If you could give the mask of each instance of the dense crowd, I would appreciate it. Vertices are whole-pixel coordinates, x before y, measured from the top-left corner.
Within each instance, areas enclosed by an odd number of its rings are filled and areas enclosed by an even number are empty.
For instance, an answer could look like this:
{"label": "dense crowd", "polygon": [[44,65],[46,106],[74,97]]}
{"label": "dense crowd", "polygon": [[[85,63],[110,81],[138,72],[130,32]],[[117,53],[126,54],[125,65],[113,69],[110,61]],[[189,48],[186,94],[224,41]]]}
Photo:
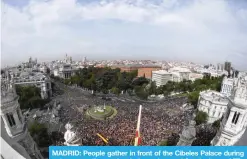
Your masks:
{"label": "dense crowd", "polygon": [[[105,145],[102,139],[95,135],[98,133],[108,139],[110,145],[134,145],[135,132],[139,107],[140,104],[144,105],[143,106],[140,131],[141,135],[141,141],[142,145],[157,145],[161,141],[168,138],[172,133],[180,133],[185,125],[187,125],[192,116],[193,112],[188,110],[183,110],[182,105],[186,103],[187,99],[183,97],[179,97],[171,99],[166,99],[165,101],[152,103],[142,103],[137,101],[133,102],[125,100],[116,100],[106,101],[99,97],[87,95],[86,98],[80,97],[82,99],[80,101],[74,100],[77,98],[70,97],[66,97],[69,103],[65,104],[61,103],[63,105],[61,110],[59,114],[60,114],[61,123],[65,124],[72,121],[76,129],[76,130],[82,139],[82,145]],[[78,112],[78,108],[81,108],[85,111],[89,107],[94,105],[105,104],[110,105],[116,108],[117,114],[114,118],[104,121],[92,119],[85,115],[86,114],[79,111]]]}

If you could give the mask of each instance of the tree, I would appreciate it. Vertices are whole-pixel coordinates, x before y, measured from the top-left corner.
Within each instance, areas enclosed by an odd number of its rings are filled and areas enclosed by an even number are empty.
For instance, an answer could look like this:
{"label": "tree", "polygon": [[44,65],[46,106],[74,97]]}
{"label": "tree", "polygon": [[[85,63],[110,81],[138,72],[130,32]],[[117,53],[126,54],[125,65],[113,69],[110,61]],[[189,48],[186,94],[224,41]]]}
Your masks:
{"label": "tree", "polygon": [[115,87],[114,86],[111,90],[111,92],[117,95],[121,94],[120,93],[120,92],[119,88]]}
{"label": "tree", "polygon": [[165,140],[161,141],[158,145],[159,146],[167,146],[168,142],[167,140]]}
{"label": "tree", "polygon": [[164,96],[168,96],[170,93],[168,91],[164,91],[163,94]]}
{"label": "tree", "polygon": [[47,129],[45,125],[46,124],[37,123],[39,122],[35,121],[30,125],[29,130],[29,131],[34,140],[40,148],[41,147],[49,147],[51,143],[51,141],[48,134]]}
{"label": "tree", "polygon": [[71,80],[69,79],[65,79],[64,82],[65,85],[67,85],[71,84]]}
{"label": "tree", "polygon": [[132,84],[135,86],[142,86],[144,84],[148,84],[149,82],[146,78],[142,77],[138,77],[140,78],[135,79]]}
{"label": "tree", "polygon": [[48,101],[48,100],[41,99],[40,90],[40,89],[34,86],[17,86],[16,89],[17,94],[19,97],[19,101],[21,109],[25,109],[41,107],[45,105]]}
{"label": "tree", "polygon": [[200,111],[198,111],[195,118],[196,124],[199,125],[207,122],[208,118],[208,114],[204,112]]}
{"label": "tree", "polygon": [[146,100],[148,98],[148,94],[143,87],[139,86],[136,86],[134,89],[137,96],[141,99],[142,99]]}
{"label": "tree", "polygon": [[155,94],[158,95],[163,93],[163,88],[162,87],[158,87],[156,90]]}
{"label": "tree", "polygon": [[197,106],[199,95],[199,91],[195,91],[190,93],[189,92],[188,99],[189,103],[191,103],[194,107],[195,109]]}
{"label": "tree", "polygon": [[214,121],[212,125],[214,128],[219,129],[220,127],[221,119]]}
{"label": "tree", "polygon": [[157,89],[156,84],[153,80],[150,84],[149,90],[148,91],[149,95],[155,94],[156,92],[156,87]]}
{"label": "tree", "polygon": [[29,108],[39,108],[47,103],[46,102],[46,101],[42,99],[38,96],[33,96],[35,97],[31,97],[27,102],[27,103],[29,106]]}

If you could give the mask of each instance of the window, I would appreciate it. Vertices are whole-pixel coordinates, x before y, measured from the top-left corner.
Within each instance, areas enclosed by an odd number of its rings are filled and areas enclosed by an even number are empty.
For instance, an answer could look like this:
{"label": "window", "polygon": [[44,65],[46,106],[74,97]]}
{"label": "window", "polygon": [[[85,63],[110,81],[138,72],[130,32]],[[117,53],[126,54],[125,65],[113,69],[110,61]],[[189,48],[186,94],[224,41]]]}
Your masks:
{"label": "window", "polygon": [[235,120],[237,115],[237,112],[235,112],[232,120],[232,122],[233,124]]}
{"label": "window", "polygon": [[240,113],[235,112],[234,115],[233,120],[232,118],[232,123],[237,124],[240,114]]}
{"label": "window", "polygon": [[237,124],[240,114],[241,113],[238,113],[235,121],[234,124]]}
{"label": "window", "polygon": [[6,115],[9,123],[11,127],[15,126],[16,125],[13,115],[14,114],[8,113]]}

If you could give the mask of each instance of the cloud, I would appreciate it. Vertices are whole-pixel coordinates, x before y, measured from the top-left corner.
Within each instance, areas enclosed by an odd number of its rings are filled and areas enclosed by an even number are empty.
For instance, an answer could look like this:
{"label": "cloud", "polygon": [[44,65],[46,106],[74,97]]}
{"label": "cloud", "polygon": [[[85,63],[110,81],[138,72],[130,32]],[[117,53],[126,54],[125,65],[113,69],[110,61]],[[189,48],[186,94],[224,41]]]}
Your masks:
{"label": "cloud", "polygon": [[[234,6],[238,2],[229,3],[229,0],[191,0],[187,1],[179,0],[156,0],[152,1],[146,0],[118,0],[92,1],[82,2],[74,0],[51,0],[47,1],[30,1],[27,5],[19,7],[4,3],[4,11],[2,22],[2,56],[3,64],[15,63],[25,59],[29,56],[37,57],[41,60],[46,60],[60,58],[66,53],[78,56],[79,59],[86,55],[99,58],[104,57],[131,56],[137,58],[141,55],[145,57],[151,54],[156,58],[171,59],[171,53],[174,58],[209,63],[223,62],[229,54],[234,54],[234,50],[238,50],[241,52],[247,51],[247,9],[243,7],[235,9]],[[236,57],[232,59],[236,66],[243,69],[247,67],[246,63],[240,60]],[[12,59],[13,55],[16,59]]]}

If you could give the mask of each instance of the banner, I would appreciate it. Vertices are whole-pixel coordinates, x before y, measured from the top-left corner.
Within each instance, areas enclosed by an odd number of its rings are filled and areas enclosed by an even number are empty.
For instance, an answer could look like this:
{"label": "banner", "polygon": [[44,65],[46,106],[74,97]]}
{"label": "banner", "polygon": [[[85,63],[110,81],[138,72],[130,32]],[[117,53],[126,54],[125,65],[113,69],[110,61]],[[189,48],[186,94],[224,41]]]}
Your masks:
{"label": "banner", "polygon": [[108,158],[115,159],[161,159],[165,158],[170,159],[247,159],[247,146],[136,146],[77,146],[49,146],[49,159],[104,159]]}

